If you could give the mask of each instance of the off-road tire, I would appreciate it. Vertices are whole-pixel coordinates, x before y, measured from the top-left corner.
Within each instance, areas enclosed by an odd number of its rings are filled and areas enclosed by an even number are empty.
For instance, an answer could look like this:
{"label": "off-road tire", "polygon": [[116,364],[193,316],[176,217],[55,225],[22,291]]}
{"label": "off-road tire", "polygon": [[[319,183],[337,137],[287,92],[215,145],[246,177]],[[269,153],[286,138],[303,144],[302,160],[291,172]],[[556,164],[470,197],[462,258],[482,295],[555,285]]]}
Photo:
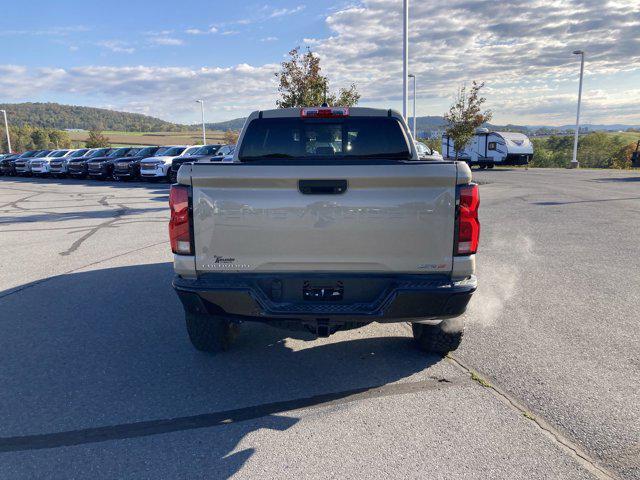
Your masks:
{"label": "off-road tire", "polygon": [[459,317],[443,320],[440,324],[435,325],[412,323],[413,336],[416,343],[419,348],[424,351],[430,353],[446,355],[448,352],[456,350],[459,346],[462,340],[464,332],[464,319]]}
{"label": "off-road tire", "polygon": [[168,181],[170,184],[177,183],[177,172],[175,172],[170,168],[167,175],[168,179]]}
{"label": "off-road tire", "polygon": [[237,331],[237,325],[216,316],[189,313],[185,313],[185,317],[187,329],[191,343],[197,350],[210,353],[227,351]]}

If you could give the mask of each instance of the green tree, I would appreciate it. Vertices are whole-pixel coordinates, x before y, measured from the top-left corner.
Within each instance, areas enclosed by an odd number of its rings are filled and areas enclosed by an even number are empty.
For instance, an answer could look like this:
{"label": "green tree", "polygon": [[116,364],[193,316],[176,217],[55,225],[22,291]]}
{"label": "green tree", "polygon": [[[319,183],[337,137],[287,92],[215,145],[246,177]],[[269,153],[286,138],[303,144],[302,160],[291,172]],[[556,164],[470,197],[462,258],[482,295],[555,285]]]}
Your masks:
{"label": "green tree", "polygon": [[356,105],[360,98],[356,85],[352,84],[349,88],[342,88],[336,93],[329,93],[329,82],[327,77],[321,74],[320,59],[308,47],[306,53],[301,53],[300,47],[296,47],[289,52],[289,59],[281,64],[281,71],[274,74],[279,82],[278,90],[280,97],[276,102],[278,108],[313,106],[319,106],[326,101],[329,105],[350,106]]}
{"label": "green tree", "polygon": [[40,149],[44,149],[48,148],[49,144],[49,133],[44,129],[40,128],[36,128],[31,134],[31,138],[35,148]]}
{"label": "green tree", "polygon": [[51,147],[60,148],[71,148],[71,140],[68,133],[69,132],[57,130],[49,130],[49,142]]}
{"label": "green tree", "polygon": [[101,131],[91,130],[85,145],[88,148],[95,148],[110,147],[110,139],[102,134]]}
{"label": "green tree", "polygon": [[618,149],[618,150],[614,155],[612,165],[613,168],[624,169],[628,169],[632,167],[632,156],[636,149],[637,143],[633,142]]}
{"label": "green tree", "polygon": [[457,160],[459,153],[470,141],[478,127],[487,122],[492,118],[492,112],[489,110],[483,110],[483,106],[486,101],[484,97],[480,96],[480,91],[485,84],[473,81],[471,89],[467,91],[466,84],[459,88],[455,100],[448,113],[445,113],[444,118],[447,123],[446,134],[454,141],[455,159]]}
{"label": "green tree", "polygon": [[232,145],[237,143],[239,136],[239,132],[235,130],[226,130],[223,136],[223,140],[225,144],[232,144]]}

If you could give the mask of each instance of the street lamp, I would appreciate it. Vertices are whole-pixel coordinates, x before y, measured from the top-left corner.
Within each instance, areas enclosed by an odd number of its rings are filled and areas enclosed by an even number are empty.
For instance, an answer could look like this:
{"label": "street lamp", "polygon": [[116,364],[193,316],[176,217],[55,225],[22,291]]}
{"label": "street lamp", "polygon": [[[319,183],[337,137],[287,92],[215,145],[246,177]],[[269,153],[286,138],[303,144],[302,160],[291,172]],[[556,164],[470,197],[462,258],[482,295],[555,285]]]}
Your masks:
{"label": "street lamp", "polygon": [[9,132],[8,125],[6,110],[0,110],[3,114],[4,118],[5,128],[6,137],[7,139],[8,153],[12,153],[12,150],[11,145]]}
{"label": "street lamp", "polygon": [[583,81],[584,63],[584,59],[585,53],[581,50],[576,50],[572,52],[575,55],[580,55],[581,59],[578,100],[577,109],[576,124],[574,140],[573,157],[571,163],[571,168],[579,168],[579,163],[577,159],[577,153],[580,119],[580,112],[582,89]]}
{"label": "street lamp", "polygon": [[408,77],[413,79],[413,132],[414,142],[417,138],[416,133],[416,123],[417,119],[416,114],[416,76],[413,74],[409,74]]}
{"label": "street lamp", "polygon": [[196,100],[196,103],[200,103],[201,107],[202,121],[202,129],[203,145],[206,145],[206,133],[204,115],[204,100]]}
{"label": "street lamp", "polygon": [[407,116],[408,81],[408,49],[409,48],[408,39],[409,6],[409,0],[403,0],[403,117],[406,122]]}

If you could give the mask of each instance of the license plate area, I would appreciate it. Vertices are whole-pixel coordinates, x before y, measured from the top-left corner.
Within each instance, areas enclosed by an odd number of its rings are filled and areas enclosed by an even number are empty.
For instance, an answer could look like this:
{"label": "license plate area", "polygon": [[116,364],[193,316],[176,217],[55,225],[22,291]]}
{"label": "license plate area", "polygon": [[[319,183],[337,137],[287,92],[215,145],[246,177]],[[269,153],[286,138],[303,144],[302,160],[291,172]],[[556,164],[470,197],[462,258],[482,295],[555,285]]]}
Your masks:
{"label": "license plate area", "polygon": [[306,301],[325,302],[338,301],[342,301],[344,297],[344,287],[343,282],[339,281],[335,283],[320,283],[308,281],[304,281],[303,286],[303,299]]}

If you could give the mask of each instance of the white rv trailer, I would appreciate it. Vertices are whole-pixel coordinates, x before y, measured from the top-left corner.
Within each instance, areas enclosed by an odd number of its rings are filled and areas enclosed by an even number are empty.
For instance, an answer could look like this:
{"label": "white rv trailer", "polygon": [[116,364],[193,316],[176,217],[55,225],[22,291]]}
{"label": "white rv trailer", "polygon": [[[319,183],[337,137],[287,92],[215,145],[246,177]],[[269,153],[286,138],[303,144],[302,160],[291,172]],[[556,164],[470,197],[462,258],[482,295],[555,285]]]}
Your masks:
{"label": "white rv trailer", "polygon": [[[533,145],[527,136],[522,133],[489,131],[486,127],[477,130],[471,141],[458,155],[458,160],[465,161],[471,166],[477,165],[481,168],[491,168],[495,165],[527,165],[533,157]],[[442,154],[444,158],[455,158],[454,141],[445,133],[442,137]]]}

